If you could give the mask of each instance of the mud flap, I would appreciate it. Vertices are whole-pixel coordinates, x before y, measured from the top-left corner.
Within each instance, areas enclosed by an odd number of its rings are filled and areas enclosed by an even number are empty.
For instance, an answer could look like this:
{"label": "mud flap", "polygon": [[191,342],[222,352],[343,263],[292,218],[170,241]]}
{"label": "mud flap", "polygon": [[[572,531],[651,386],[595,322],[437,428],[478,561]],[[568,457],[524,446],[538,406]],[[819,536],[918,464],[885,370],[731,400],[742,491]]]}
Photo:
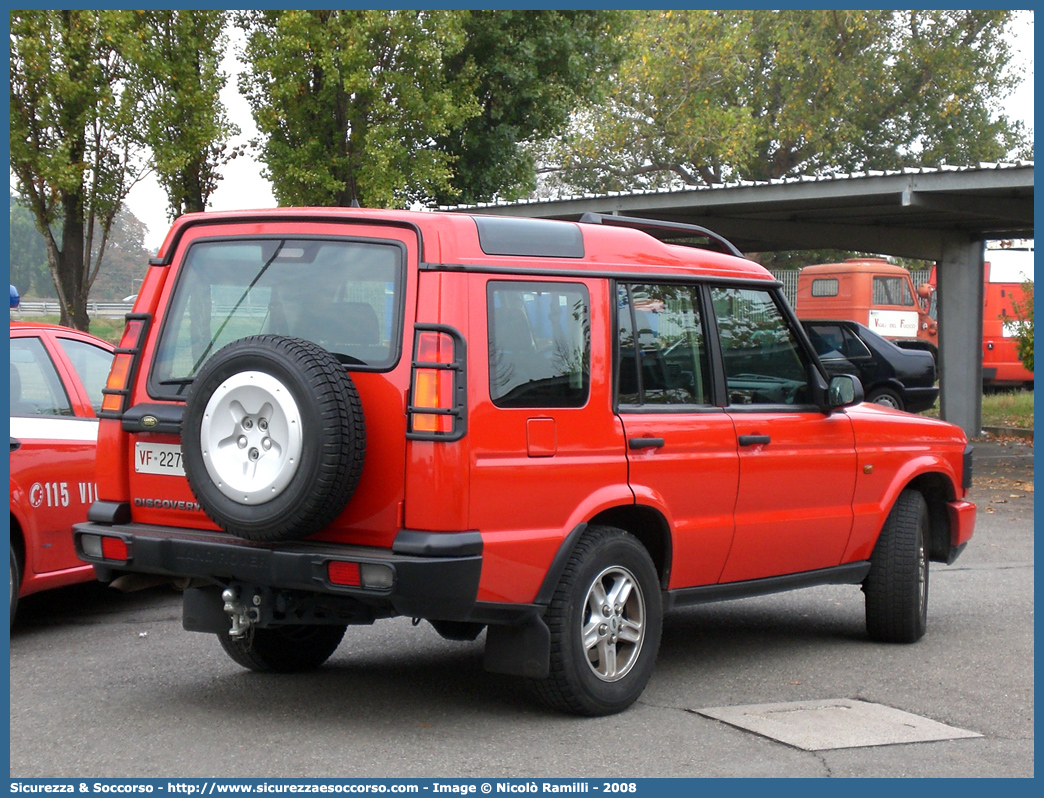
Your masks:
{"label": "mud flap", "polygon": [[542,617],[533,613],[520,623],[512,625],[489,625],[487,633],[483,666],[486,671],[543,680],[549,675],[550,647],[550,632]]}
{"label": "mud flap", "polygon": [[222,598],[222,588],[218,586],[208,586],[200,588],[187,588],[183,594],[183,628],[187,631],[210,633],[220,633],[227,632],[230,627],[230,617],[224,610],[224,602]]}

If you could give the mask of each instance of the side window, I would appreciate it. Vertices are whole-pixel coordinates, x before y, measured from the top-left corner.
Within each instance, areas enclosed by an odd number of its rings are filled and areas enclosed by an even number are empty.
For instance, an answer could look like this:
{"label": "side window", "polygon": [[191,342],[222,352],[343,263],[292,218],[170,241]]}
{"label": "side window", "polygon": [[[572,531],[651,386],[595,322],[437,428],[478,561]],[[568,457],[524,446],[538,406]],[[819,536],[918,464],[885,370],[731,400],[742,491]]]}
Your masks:
{"label": "side window", "polygon": [[586,287],[579,284],[493,281],[487,287],[490,395],[495,405],[505,408],[556,407],[581,407],[588,401],[590,376],[590,300]]}
{"label": "side window", "polygon": [[835,360],[844,358],[845,342],[841,327],[837,325],[821,324],[806,325],[806,331],[818,355],[824,360]]}
{"label": "side window", "polygon": [[809,370],[802,350],[793,332],[769,291],[743,288],[712,288],[712,298],[721,340],[729,403],[733,405],[778,405],[801,404],[810,401]]}
{"label": "side window", "polygon": [[821,278],[812,280],[811,289],[811,295],[814,297],[834,297],[838,296],[839,290],[839,282],[837,278]]}
{"label": "side window", "polygon": [[873,277],[873,305],[887,305],[914,306],[914,301],[907,280],[900,277]]}
{"label": "side window", "polygon": [[10,338],[10,413],[17,416],[37,415],[68,416],[73,415],[71,404],[54,366],[41,341],[36,337]]}
{"label": "side window", "polygon": [[77,374],[86,391],[95,413],[100,412],[103,396],[102,391],[106,384],[114,355],[106,349],[77,340],[59,337],[58,341]]}
{"label": "side window", "polygon": [[617,397],[621,407],[648,405],[709,405],[707,354],[696,286],[669,284],[632,284],[617,288]]}
{"label": "side window", "polygon": [[852,332],[848,329],[844,328],[842,330],[844,337],[844,354],[849,358],[868,358],[873,357],[865,344]]}

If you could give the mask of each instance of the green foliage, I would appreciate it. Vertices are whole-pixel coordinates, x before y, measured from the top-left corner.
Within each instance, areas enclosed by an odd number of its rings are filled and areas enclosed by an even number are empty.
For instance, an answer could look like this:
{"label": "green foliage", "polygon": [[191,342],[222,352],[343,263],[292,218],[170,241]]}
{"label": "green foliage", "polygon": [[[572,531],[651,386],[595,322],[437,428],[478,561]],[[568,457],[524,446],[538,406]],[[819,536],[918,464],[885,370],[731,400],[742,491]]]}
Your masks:
{"label": "green foliage", "polygon": [[1012,298],[1012,306],[1014,317],[1004,317],[1005,322],[1013,325],[1018,344],[1018,355],[1024,367],[1032,373],[1034,369],[1034,281],[1027,280],[1022,283],[1022,300]]}
{"label": "green foliage", "polygon": [[475,10],[463,13],[465,44],[459,51],[445,54],[443,67],[446,75],[472,75],[471,91],[480,111],[435,139],[435,147],[449,155],[454,166],[449,189],[435,194],[438,204],[485,202],[496,197],[513,200],[535,189],[533,142],[564,131],[577,104],[602,101],[610,70],[616,66],[624,52],[620,41],[625,15],[614,11],[555,11]]}
{"label": "green foliage", "polygon": [[16,286],[23,298],[31,296],[50,296],[54,290],[49,272],[45,244],[36,227],[33,215],[19,200],[17,196],[12,194],[10,198],[10,226],[9,230],[10,256],[10,283]]}
{"label": "green foliage", "polygon": [[129,21],[128,12],[61,10],[12,11],[11,16],[10,49],[10,124],[11,168],[38,231],[44,238],[50,271],[58,294],[62,323],[86,330],[89,326],[86,304],[112,222],[133,182],[140,175],[133,135],[133,100],[126,89],[127,66],[118,49]]}
{"label": "green foliage", "polygon": [[1010,11],[760,11],[669,11],[636,13],[629,41],[631,56],[622,64],[608,102],[582,113],[570,134],[545,154],[562,182],[595,191],[707,184],[736,180],[765,180],[787,176],[1000,160],[1009,153],[1031,146],[1023,126],[1002,115],[998,102],[1014,88],[1018,79],[1006,70],[1012,54],[1004,35]]}
{"label": "green foliage", "polygon": [[462,14],[454,11],[333,11],[261,11],[240,13],[237,22],[246,32],[246,70],[240,79],[240,88],[250,103],[257,127],[264,138],[260,151],[277,200],[286,205],[348,206],[355,199],[366,207],[394,207],[428,199],[450,189],[452,158],[431,143],[479,112],[470,88],[473,73],[447,74],[443,61],[462,50],[465,40]]}
{"label": "green foliage", "polygon": [[229,121],[219,95],[228,79],[219,66],[228,43],[223,31],[227,15],[225,11],[188,11],[155,10],[134,12],[131,31],[122,52],[132,62],[129,84],[136,98],[140,142],[150,150],[157,179],[169,198],[169,216],[173,220],[185,212],[202,212],[221,178],[220,168],[239,153],[238,149],[228,150],[227,141],[239,133],[239,128]]}

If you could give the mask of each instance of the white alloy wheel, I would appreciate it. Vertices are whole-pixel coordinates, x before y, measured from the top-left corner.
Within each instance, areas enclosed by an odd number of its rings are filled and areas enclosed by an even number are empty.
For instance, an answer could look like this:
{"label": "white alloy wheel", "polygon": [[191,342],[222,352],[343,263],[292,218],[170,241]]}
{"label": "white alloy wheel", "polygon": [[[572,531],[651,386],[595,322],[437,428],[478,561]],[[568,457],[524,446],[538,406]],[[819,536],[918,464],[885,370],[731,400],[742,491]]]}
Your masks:
{"label": "white alloy wheel", "polygon": [[297,403],[285,385],[270,374],[258,371],[244,371],[230,376],[213,392],[205,408],[200,428],[200,446],[206,469],[216,488],[229,499],[242,504],[255,505],[274,499],[289,485],[298,470],[302,449],[302,420]]}

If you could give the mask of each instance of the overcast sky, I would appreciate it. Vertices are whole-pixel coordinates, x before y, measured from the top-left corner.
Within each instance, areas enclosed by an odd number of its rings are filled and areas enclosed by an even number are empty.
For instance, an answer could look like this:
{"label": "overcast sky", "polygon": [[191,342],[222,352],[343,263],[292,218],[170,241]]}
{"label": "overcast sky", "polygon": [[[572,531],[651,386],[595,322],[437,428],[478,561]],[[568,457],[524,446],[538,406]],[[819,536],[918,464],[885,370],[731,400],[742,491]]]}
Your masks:
{"label": "overcast sky", "polygon": [[[211,199],[210,210],[254,209],[276,206],[269,182],[260,176],[261,166],[251,157],[240,157],[225,167],[223,178]],[[1024,121],[1032,135],[1034,128],[1034,81],[1033,64],[1034,16],[1032,11],[1017,12],[1013,30],[1015,51],[1014,66],[1025,70],[1024,80],[1018,91],[1003,104],[1007,113],[1012,118]],[[147,227],[146,246],[152,250],[159,248],[169,226],[166,197],[154,179],[149,178],[134,188],[128,197],[127,203],[130,209]],[[247,102],[237,91],[235,76],[240,68],[232,46],[223,68],[231,76],[222,95],[230,117],[242,130],[242,135],[234,143],[246,141],[256,134]],[[240,41],[240,31],[234,30],[232,34],[236,42]]]}

